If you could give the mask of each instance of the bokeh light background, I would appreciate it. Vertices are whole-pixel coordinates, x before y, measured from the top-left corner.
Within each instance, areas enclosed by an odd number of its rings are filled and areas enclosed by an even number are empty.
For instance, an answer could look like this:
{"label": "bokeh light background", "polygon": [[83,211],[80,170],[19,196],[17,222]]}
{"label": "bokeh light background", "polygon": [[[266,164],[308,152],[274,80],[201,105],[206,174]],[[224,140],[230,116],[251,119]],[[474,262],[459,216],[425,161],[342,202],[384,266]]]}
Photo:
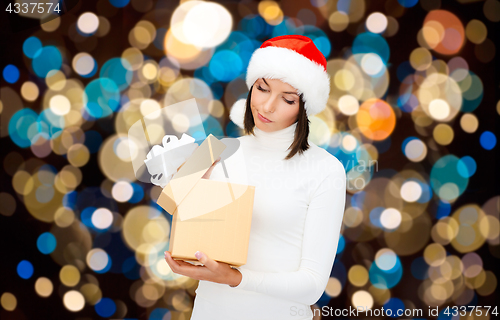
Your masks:
{"label": "bokeh light background", "polygon": [[[238,98],[246,97],[245,72],[252,52],[266,39],[284,34],[300,34],[310,37],[327,58],[332,89],[326,110],[311,118],[311,140],[344,162],[348,179],[346,212],[336,261],[326,290],[314,308],[329,306],[339,309],[360,305],[383,309],[440,307],[439,319],[477,319],[474,315],[449,317],[441,312],[448,306],[496,306],[498,301],[499,216],[497,125],[500,113],[495,59],[498,42],[494,34],[500,20],[499,0],[395,0],[225,1],[221,2],[132,0],[79,1],[72,10],[59,17],[37,21],[37,27],[10,34],[8,20],[3,19],[0,101],[1,184],[0,197],[1,270],[0,275],[0,319],[189,319],[198,281],[172,273],[162,255],[168,248],[171,216],[155,204],[160,188],[137,180],[132,169],[133,146],[127,138],[128,128],[140,118],[173,103],[196,97],[207,135],[239,137],[243,132],[228,119],[229,109]],[[159,143],[166,130],[158,125],[149,138]],[[190,121],[182,117],[175,121],[179,137]]]}

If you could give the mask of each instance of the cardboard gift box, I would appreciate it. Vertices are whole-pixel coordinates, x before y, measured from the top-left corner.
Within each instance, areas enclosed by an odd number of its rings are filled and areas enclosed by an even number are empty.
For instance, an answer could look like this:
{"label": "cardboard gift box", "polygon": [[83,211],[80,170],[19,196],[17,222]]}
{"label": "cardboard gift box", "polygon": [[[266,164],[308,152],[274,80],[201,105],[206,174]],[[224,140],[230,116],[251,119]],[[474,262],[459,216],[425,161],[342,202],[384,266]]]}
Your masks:
{"label": "cardboard gift box", "polygon": [[210,134],[179,169],[162,191],[156,203],[172,215],[172,224],[169,247],[172,257],[177,260],[185,260],[197,265],[201,264],[194,255],[196,251],[202,251],[211,259],[237,267],[246,264],[252,217],[255,190],[255,186],[203,179],[202,177],[224,150],[226,145]]}

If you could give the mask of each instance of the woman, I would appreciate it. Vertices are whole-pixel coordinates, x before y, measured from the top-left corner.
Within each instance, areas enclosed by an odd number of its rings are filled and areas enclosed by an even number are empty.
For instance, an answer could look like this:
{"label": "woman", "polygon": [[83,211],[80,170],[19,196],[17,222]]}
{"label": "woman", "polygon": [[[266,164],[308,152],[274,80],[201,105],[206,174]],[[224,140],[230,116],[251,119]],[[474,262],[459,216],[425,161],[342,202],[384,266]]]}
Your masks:
{"label": "woman", "polygon": [[[313,315],[310,306],[317,302],[325,290],[335,258],[345,205],[346,177],[343,165],[337,158],[308,140],[309,128],[309,116],[321,112],[326,106],[330,88],[325,58],[308,37],[296,35],[273,38],[265,42],[252,55],[247,72],[248,97],[235,103],[230,112],[230,119],[243,129],[247,135],[240,137],[240,151],[244,153],[246,163],[244,167],[237,161],[226,161],[228,171],[247,170],[248,184],[256,186],[247,264],[237,268],[213,260],[200,251],[197,256],[203,266],[194,266],[186,262],[173,260],[167,250],[165,257],[173,272],[200,280],[196,295],[191,320],[228,319],[276,320],[285,319],[312,319]],[[223,179],[224,173],[217,163],[209,169],[210,179]]]}

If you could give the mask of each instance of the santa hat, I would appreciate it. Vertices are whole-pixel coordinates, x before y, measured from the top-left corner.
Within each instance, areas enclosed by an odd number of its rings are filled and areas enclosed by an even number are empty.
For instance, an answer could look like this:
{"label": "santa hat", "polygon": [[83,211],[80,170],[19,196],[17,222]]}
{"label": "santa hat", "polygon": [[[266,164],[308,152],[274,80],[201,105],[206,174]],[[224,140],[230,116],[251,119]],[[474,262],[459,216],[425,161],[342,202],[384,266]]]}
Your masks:
{"label": "santa hat", "polygon": [[[297,89],[298,93],[303,95],[307,116],[314,115],[324,110],[328,100],[330,89],[330,78],[326,70],[327,63],[325,57],[318,49],[310,38],[299,35],[287,35],[275,37],[266,41],[253,53],[248,66],[246,81],[249,90],[258,78],[279,79]],[[239,99],[232,107],[230,113],[230,119],[241,128],[244,128],[244,118],[246,107],[246,99]]]}

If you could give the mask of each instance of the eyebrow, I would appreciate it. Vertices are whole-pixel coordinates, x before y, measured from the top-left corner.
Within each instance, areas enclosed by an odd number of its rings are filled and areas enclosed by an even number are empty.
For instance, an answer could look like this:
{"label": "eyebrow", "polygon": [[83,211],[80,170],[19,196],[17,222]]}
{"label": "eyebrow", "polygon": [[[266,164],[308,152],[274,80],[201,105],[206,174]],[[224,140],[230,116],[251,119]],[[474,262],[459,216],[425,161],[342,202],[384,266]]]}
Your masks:
{"label": "eyebrow", "polygon": [[[294,94],[298,96],[300,96],[295,92],[284,92],[282,93],[289,94]],[[263,77],[262,79],[266,84],[268,87],[269,85]]]}

